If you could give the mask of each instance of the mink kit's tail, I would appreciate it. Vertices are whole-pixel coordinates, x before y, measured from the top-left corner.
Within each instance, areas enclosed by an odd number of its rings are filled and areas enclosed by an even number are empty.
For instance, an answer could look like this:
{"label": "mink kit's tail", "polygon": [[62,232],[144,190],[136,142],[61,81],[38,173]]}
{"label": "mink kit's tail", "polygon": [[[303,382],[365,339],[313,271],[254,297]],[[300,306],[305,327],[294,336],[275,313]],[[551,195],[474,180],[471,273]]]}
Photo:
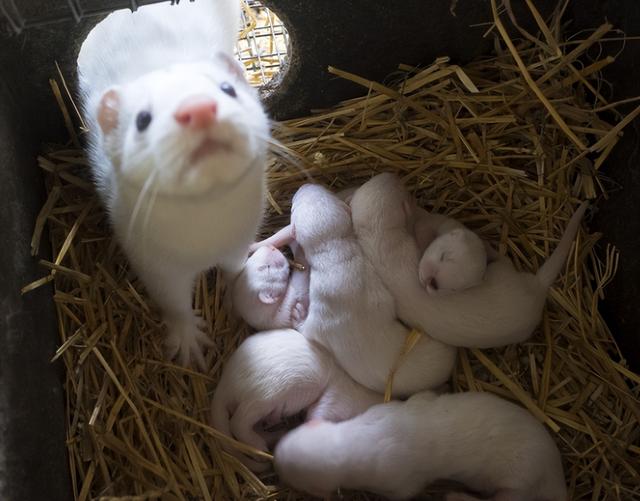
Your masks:
{"label": "mink kit's tail", "polygon": [[584,201],[578,208],[570,219],[563,235],[560,240],[558,245],[546,262],[541,266],[536,275],[541,284],[546,288],[551,286],[559,274],[566,260],[572,245],[572,243],[577,233],[583,216],[588,206],[588,202]]}

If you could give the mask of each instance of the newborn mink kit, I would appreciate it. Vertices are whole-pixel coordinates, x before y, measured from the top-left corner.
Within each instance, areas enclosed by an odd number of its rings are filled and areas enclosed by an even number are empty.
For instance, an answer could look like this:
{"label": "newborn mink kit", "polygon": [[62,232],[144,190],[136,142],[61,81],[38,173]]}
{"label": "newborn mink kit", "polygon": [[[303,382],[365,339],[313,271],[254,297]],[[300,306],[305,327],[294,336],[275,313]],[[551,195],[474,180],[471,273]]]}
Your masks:
{"label": "newborn mink kit", "polygon": [[[556,46],[566,55],[592,32],[572,40],[558,37],[559,25],[551,17],[545,34],[525,3],[515,2],[500,17],[531,75],[567,128],[563,128],[530,88],[498,27],[501,78],[494,81],[477,55],[491,53],[494,33],[481,37],[492,19],[491,2],[470,2],[468,6],[380,3],[322,1],[303,7],[287,0],[268,2],[286,23],[292,40],[290,65],[262,92],[262,105],[229,56],[204,49],[214,63],[214,74],[196,64],[174,76],[179,93],[153,84],[140,92],[118,81],[91,97],[92,79],[122,55],[105,53],[109,36],[91,51],[107,58],[88,71],[79,48],[100,17],[35,26],[35,18],[129,7],[131,2],[73,1],[71,10],[33,2],[0,2],[1,28],[22,29],[22,35],[1,35],[0,128],[5,242],[4,324],[0,368],[0,496],[4,499],[79,499],[130,495],[212,499],[258,497],[293,488],[323,497],[340,487],[371,491],[390,498],[413,496],[441,476],[459,483],[444,489],[450,499],[542,497],[580,499],[592,492],[597,477],[611,500],[616,481],[627,500],[638,494],[628,475],[640,469],[635,454],[633,365],[634,353],[621,330],[620,355],[597,311],[598,292],[582,294],[576,283],[604,285],[616,259],[592,234],[594,212],[623,204],[635,186],[624,170],[638,133],[628,126],[623,136],[607,134],[636,105],[608,106],[638,92],[621,63],[638,51],[632,39],[620,56],[614,40],[600,43],[619,59],[615,63],[589,50],[572,64],[555,58]],[[440,418],[467,406],[508,425],[494,431],[506,454],[528,455],[546,470],[525,466],[505,484],[498,461],[434,456],[418,468],[421,448],[450,447],[449,432],[472,450],[492,447],[474,441],[492,433],[480,419],[471,425]],[[634,5],[580,8],[570,1],[564,12],[568,34],[599,26],[606,17],[633,36]],[[169,242],[163,228],[171,214],[154,212],[135,195],[146,190],[161,208],[165,198],[197,197],[223,186],[231,202],[181,209]],[[194,140],[178,153],[190,161],[174,172],[155,168],[151,156],[168,160],[180,149],[163,135],[171,128],[194,135],[216,128],[213,136]],[[636,321],[623,306],[627,286],[618,278],[604,313],[614,333]],[[618,276],[633,276],[634,241],[618,240],[616,217],[602,230],[622,251]],[[128,198],[123,212],[108,174],[89,176],[104,153],[127,180],[117,190]],[[598,169],[622,181],[624,191],[603,202]],[[305,409],[307,423],[288,436],[280,421]],[[614,85],[613,97],[590,80],[602,66]],[[335,457],[336,473],[321,465],[348,438],[353,453]],[[56,60],[85,121],[81,125],[54,66]],[[202,168],[213,153],[240,170]],[[595,101],[602,120],[574,103],[569,85],[582,102]],[[205,6],[207,0],[167,6],[175,23],[180,9]],[[516,419],[522,427],[513,433],[532,438],[510,445],[508,424]],[[104,136],[91,140],[90,161],[84,157],[85,127]],[[368,92],[369,96],[326,112],[308,113]],[[141,75],[153,70],[154,59],[134,55]],[[273,140],[261,106],[272,119],[301,118],[273,128]],[[417,424],[427,418],[443,425],[435,437]],[[498,99],[495,88],[518,80],[519,89]],[[513,138],[533,120],[538,128],[519,144]],[[555,2],[537,1],[541,18],[551,15]],[[195,29],[188,53],[219,42],[200,43]],[[579,158],[579,149],[566,130],[593,150]],[[588,353],[605,365],[574,365]],[[392,211],[380,209],[394,192],[400,201]],[[366,194],[381,178],[385,197]],[[239,195],[232,190],[251,178],[256,184]],[[386,453],[398,459],[368,471]],[[621,410],[615,420],[603,421],[604,409]],[[57,77],[58,99],[46,83],[51,74]],[[477,290],[488,291],[474,307],[467,307]],[[607,440],[594,449],[592,428]],[[479,390],[490,399],[466,403]],[[382,228],[395,213],[400,225]],[[388,449],[366,448],[389,439]],[[532,33],[538,43],[518,45]],[[177,24],[200,24],[204,15]],[[505,277],[521,277],[504,289]],[[615,31],[594,34],[615,40]],[[194,312],[188,299],[195,283]],[[216,274],[198,274],[217,264]],[[538,222],[530,208],[541,206]],[[570,454],[569,442],[584,458]],[[630,217],[625,232],[638,223]],[[497,110],[491,123],[488,106]]]}

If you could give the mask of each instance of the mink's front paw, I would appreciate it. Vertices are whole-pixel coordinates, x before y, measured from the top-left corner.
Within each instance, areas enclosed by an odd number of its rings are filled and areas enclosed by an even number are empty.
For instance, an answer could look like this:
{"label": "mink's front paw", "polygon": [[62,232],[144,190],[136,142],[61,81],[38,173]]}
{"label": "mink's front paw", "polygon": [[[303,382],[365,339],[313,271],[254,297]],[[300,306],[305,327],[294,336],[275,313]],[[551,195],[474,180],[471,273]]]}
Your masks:
{"label": "mink's front paw", "polygon": [[209,339],[205,333],[199,329],[195,319],[184,319],[180,321],[171,321],[167,320],[168,334],[165,340],[165,353],[167,358],[176,360],[178,364],[184,367],[196,367],[202,371],[206,369],[204,354],[205,349],[212,346],[213,342]]}

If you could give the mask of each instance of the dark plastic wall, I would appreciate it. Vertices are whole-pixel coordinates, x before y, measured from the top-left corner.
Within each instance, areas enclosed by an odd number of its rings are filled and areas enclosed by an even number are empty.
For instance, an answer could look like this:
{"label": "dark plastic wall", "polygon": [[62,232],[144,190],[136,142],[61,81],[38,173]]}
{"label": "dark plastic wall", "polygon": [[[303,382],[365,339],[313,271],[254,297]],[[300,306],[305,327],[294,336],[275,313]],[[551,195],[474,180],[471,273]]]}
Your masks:
{"label": "dark plastic wall", "polygon": [[[295,52],[284,82],[274,82],[279,91],[265,99],[275,118],[281,119],[302,115],[310,109],[326,107],[346,98],[362,95],[363,88],[329,74],[326,70],[329,65],[375,80],[382,80],[397,68],[398,63],[413,64],[429,64],[438,57],[446,55],[459,62],[468,61],[492,48],[492,37],[481,38],[488,26],[476,26],[491,19],[491,9],[489,0],[404,0],[400,1],[340,0],[262,0],[281,17],[288,28]],[[514,11],[524,26],[533,27],[533,20],[524,2],[513,1]],[[537,0],[536,4],[543,13],[550,13],[557,2],[553,0]]]}
{"label": "dark plastic wall", "polygon": [[[605,291],[606,297],[602,310],[604,317],[615,336],[622,351],[636,372],[640,372],[640,310],[638,303],[640,296],[640,118],[636,118],[624,131],[624,135],[614,149],[603,167],[605,173],[619,186],[608,200],[601,201],[593,228],[604,233],[605,242],[611,242],[617,246],[621,253],[618,275]],[[640,2],[636,0],[610,0],[606,2],[582,2],[573,11],[574,26],[576,30],[596,28],[605,18],[629,36],[640,36]],[[618,40],[604,44],[604,52],[617,57],[617,61],[603,71],[603,77],[612,84],[614,101],[640,96],[640,40],[628,40],[624,51],[618,55],[623,44]],[[621,107],[620,111],[629,112],[640,103],[636,102]]]}
{"label": "dark plastic wall", "polygon": [[0,500],[12,501],[48,500],[61,501],[70,499],[67,465],[64,442],[65,437],[62,380],[59,366],[48,363],[57,346],[56,326],[50,288],[46,287],[21,298],[20,288],[43,275],[30,254],[30,242],[34,221],[42,203],[43,191],[41,178],[35,160],[42,134],[37,125],[39,115],[29,101],[30,91],[23,83],[28,80],[19,65],[4,59],[3,69],[12,69],[0,75],[0,278]]}

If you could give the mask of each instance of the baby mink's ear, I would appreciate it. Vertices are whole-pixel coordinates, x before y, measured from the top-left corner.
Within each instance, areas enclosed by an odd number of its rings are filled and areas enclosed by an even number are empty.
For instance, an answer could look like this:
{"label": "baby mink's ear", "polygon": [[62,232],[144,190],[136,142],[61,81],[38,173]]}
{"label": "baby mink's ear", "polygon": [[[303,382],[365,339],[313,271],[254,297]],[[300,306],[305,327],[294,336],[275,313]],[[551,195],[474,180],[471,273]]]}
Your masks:
{"label": "baby mink's ear", "polygon": [[106,91],[101,98],[98,109],[97,120],[102,132],[105,136],[109,134],[118,126],[121,101],[120,93],[117,87],[113,87]]}
{"label": "baby mink's ear", "polygon": [[258,295],[258,299],[264,304],[273,304],[276,302],[280,299],[280,295],[276,294],[271,290],[266,290],[268,291],[260,291]]}

